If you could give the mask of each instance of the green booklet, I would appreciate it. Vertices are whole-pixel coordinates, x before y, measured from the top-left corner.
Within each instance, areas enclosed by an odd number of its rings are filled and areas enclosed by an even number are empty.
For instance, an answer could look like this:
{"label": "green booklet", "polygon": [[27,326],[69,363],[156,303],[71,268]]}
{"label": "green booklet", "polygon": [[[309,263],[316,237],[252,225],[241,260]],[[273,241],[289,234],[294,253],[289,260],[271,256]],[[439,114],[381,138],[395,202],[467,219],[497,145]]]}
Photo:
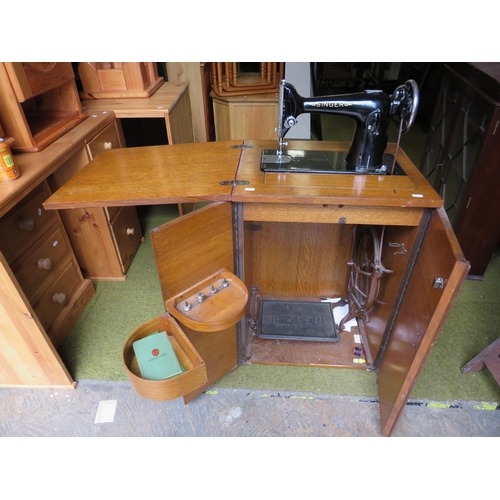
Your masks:
{"label": "green booklet", "polygon": [[180,374],[185,371],[176,356],[174,350],[166,332],[164,331],[156,333],[150,335],[133,343],[133,348],[141,373],[142,378],[149,380],[164,380]]}

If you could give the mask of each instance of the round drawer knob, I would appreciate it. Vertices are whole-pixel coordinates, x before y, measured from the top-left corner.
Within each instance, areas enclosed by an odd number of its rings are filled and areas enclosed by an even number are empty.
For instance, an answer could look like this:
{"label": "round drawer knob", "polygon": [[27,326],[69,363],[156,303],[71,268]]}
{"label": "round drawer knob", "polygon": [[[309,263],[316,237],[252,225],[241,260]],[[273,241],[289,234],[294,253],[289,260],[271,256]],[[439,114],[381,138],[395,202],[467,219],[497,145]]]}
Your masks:
{"label": "round drawer knob", "polygon": [[59,304],[63,304],[66,300],[66,295],[63,293],[54,293],[53,298],[53,302]]}
{"label": "round drawer knob", "polygon": [[18,220],[18,227],[23,230],[30,231],[35,227],[35,223],[33,219],[31,218],[22,218]]}
{"label": "round drawer knob", "polygon": [[52,262],[50,258],[40,258],[38,261],[38,268],[42,270],[50,270],[52,267]]}
{"label": "round drawer knob", "polygon": [[107,150],[111,150],[113,146],[112,142],[105,142],[104,145],[104,149]]}
{"label": "round drawer knob", "polygon": [[126,233],[128,235],[134,235],[135,231],[134,228],[127,228]]}

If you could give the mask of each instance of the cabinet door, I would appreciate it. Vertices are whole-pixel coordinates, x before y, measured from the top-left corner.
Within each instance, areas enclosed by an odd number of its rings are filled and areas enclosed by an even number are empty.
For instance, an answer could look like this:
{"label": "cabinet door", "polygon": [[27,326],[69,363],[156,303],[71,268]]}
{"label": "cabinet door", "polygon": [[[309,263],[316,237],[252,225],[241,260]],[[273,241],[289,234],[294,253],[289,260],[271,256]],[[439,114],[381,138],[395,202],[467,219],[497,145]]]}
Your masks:
{"label": "cabinet door", "polygon": [[[187,289],[223,268],[234,273],[233,235],[232,226],[232,204],[228,202],[220,202],[211,204],[151,230],[151,238],[164,302]],[[206,364],[208,383],[208,387],[237,366],[237,342],[236,325],[217,332],[198,332],[181,325],[182,329]],[[184,396],[187,403],[207,388],[206,387]]]}
{"label": "cabinet door", "polygon": [[470,265],[465,260],[443,208],[433,211],[428,228],[390,337],[379,368],[378,375],[381,427],[383,435],[390,435],[406,403],[442,327],[453,302],[468,271]]}

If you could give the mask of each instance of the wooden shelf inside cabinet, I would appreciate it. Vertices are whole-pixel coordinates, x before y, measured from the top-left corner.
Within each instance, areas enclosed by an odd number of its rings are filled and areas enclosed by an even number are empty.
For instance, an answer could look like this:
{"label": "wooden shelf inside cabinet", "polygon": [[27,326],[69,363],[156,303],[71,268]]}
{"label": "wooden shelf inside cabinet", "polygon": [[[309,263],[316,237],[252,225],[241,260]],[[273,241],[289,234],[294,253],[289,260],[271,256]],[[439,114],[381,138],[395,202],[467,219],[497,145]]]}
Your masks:
{"label": "wooden shelf inside cabinet", "polygon": [[0,117],[5,134],[14,138],[15,142],[12,146],[13,152],[36,152],[43,149],[88,117],[82,109],[75,81],[71,63],[0,63]]}
{"label": "wooden shelf inside cabinet", "polygon": [[[172,400],[185,395],[204,386],[207,382],[207,373],[205,363],[182,330],[170,315],[164,314],[142,325],[131,334],[124,345],[122,353],[122,359],[132,386],[138,394],[148,399],[159,401]],[[166,330],[177,357],[185,372],[169,379],[158,381],[142,379],[133,348],[133,342],[142,339],[153,333]]]}

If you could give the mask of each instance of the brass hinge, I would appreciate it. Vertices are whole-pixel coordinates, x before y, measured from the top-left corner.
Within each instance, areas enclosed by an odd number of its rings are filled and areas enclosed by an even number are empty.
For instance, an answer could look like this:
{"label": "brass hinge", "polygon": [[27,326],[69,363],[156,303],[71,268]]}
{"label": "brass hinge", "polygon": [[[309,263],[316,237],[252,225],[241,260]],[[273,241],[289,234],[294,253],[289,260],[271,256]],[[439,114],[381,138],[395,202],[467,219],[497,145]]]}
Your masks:
{"label": "brass hinge", "polygon": [[227,185],[236,186],[243,185],[247,185],[251,182],[250,181],[244,180],[239,180],[233,179],[235,180],[231,180],[221,181],[220,184],[223,185]]}

